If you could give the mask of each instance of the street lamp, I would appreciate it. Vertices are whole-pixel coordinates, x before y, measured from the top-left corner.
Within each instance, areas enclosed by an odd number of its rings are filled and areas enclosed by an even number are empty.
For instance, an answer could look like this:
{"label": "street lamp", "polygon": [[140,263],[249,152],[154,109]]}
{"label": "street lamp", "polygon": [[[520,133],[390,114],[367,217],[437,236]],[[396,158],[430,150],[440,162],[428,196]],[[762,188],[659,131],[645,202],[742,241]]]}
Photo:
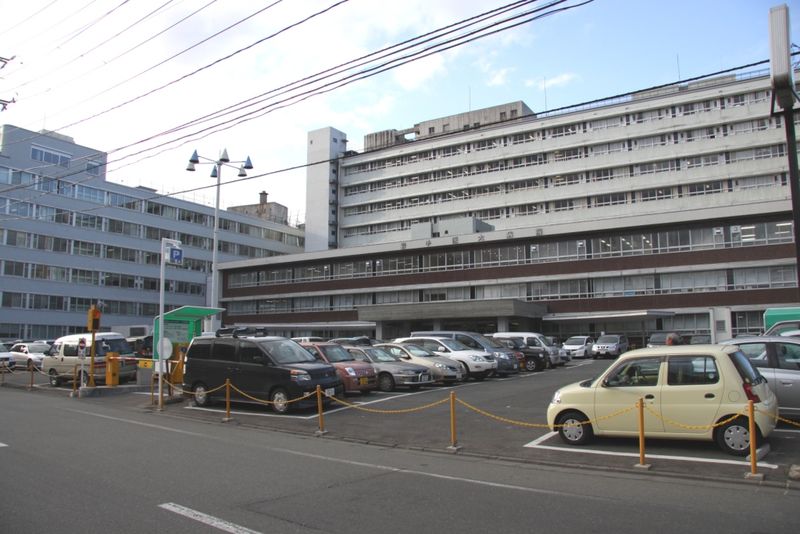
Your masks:
{"label": "street lamp", "polygon": [[[218,307],[218,281],[217,283],[218,273],[217,258],[218,252],[219,214],[220,194],[220,184],[222,167],[226,166],[234,168],[238,168],[238,177],[247,177],[246,170],[254,169],[249,156],[243,161],[231,162],[228,156],[227,149],[224,148],[218,159],[215,160],[199,156],[195,149],[190,159],[186,170],[191,172],[195,171],[195,165],[203,163],[213,164],[211,177],[216,179],[216,198],[214,216],[213,239],[211,285],[211,307]],[[210,321],[212,331],[216,330],[217,318],[213,317]],[[241,164],[237,167],[236,163]]]}

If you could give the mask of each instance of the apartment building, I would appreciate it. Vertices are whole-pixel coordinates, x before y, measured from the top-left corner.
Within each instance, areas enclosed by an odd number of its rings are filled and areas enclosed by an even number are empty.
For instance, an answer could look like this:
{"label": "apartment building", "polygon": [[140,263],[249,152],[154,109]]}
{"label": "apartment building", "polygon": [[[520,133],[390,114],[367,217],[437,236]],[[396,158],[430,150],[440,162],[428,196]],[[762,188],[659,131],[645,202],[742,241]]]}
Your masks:
{"label": "apartment building", "polygon": [[224,267],[223,300],[228,324],[264,324],[285,335],[366,334],[389,338],[417,329],[536,330],[563,337],[573,334],[626,333],[640,345],[652,331],[665,330],[711,335],[714,340],[759,331],[764,308],[799,304],[785,133],[780,115],[773,117],[769,73],[765,70],[711,78],[644,91],[551,112],[534,113],[522,101],[422,122],[411,127],[366,135],[363,153],[347,150],[347,134],[330,127],[308,133],[306,254],[229,262]]}
{"label": "apartment building", "polygon": [[[159,307],[161,238],[181,241],[184,259],[182,266],[169,266],[165,271],[166,310],[186,305],[212,305],[209,292],[212,255],[214,208],[159,194],[146,187],[130,187],[106,181],[105,171],[107,155],[102,151],[76,144],[72,138],[53,133],[31,131],[9,125],[0,126],[0,338],[53,338],[69,333],[85,331],[87,309],[96,304],[103,310],[102,330],[113,330],[115,326],[151,325]],[[219,261],[302,253],[304,242],[303,231],[286,225],[236,212],[220,211]]]}

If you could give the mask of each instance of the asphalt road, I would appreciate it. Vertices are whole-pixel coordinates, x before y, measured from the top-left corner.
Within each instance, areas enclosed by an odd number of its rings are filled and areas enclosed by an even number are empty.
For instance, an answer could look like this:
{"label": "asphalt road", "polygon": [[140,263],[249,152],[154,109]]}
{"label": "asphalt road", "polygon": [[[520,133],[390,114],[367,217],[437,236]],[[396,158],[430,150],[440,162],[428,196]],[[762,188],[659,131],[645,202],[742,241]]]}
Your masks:
{"label": "asphalt road", "polygon": [[145,397],[131,395],[113,399],[72,399],[53,393],[0,387],[0,532],[43,532],[110,533],[171,532],[351,533],[356,532],[540,532],[551,531],[641,533],[644,529],[665,532],[795,532],[799,491],[770,485],[665,477],[642,473],[549,466],[468,455],[368,445],[359,442],[268,430],[247,424],[228,424],[185,417],[186,407],[171,404],[164,412],[150,411]]}

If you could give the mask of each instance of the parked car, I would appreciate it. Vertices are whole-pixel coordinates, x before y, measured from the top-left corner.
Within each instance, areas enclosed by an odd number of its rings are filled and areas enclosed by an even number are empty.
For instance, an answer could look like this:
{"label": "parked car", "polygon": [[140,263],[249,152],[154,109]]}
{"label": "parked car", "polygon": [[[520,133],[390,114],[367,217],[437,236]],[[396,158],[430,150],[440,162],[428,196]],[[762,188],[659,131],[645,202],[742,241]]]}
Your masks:
{"label": "parked car", "polygon": [[327,342],[318,342],[316,343],[304,343],[300,344],[318,360],[333,365],[344,386],[345,393],[354,393],[369,394],[377,388],[377,375],[374,367],[369,363],[358,360],[339,344]]}
{"label": "parked car", "polygon": [[563,343],[562,348],[573,358],[588,358],[591,354],[591,348],[594,342],[593,338],[589,336],[571,336]]}
{"label": "parked car", "polygon": [[541,371],[547,368],[549,361],[549,356],[543,351],[535,350],[527,346],[521,338],[509,337],[496,337],[495,335],[494,340],[505,345],[515,351],[519,355],[519,359],[520,368],[530,372],[536,372]]}
{"label": "parked car", "polygon": [[[294,407],[316,406],[316,396],[298,400],[315,391],[318,384],[326,395],[325,402],[330,402],[328,396],[343,395],[344,388],[333,366],[316,360],[311,354],[295,342],[285,338],[272,336],[232,337],[200,336],[190,342],[185,358],[183,389],[190,392],[196,406],[203,407],[225,396],[225,388],[221,388],[228,378],[235,389],[231,389],[231,399],[240,402],[258,402],[252,399],[270,401],[274,412],[284,414]],[[247,395],[240,394],[237,389]]]}
{"label": "parked car", "polygon": [[438,356],[434,353],[417,345],[409,343],[383,343],[375,346],[383,349],[401,360],[427,367],[434,381],[441,384],[450,384],[459,382],[467,377],[462,373],[462,367],[456,362],[449,358]]}
{"label": "parked car", "polygon": [[593,345],[590,351],[593,359],[609,357],[612,358],[616,358],[627,351],[629,347],[629,344],[626,336],[622,335],[601,335]]}
{"label": "parked car", "polygon": [[9,365],[12,369],[25,368],[29,368],[33,367],[37,369],[41,369],[43,360],[46,354],[50,351],[51,347],[49,344],[41,342],[32,342],[28,343],[17,343],[12,346],[10,350],[12,359]]}
{"label": "parked car", "polygon": [[735,345],[742,351],[766,378],[770,388],[777,397],[780,413],[791,416],[800,416],[800,339],[780,336],[753,336],[732,339],[723,342],[724,344]]}
{"label": "parked car", "polygon": [[653,347],[669,345],[679,345],[684,344],[684,339],[680,334],[673,332],[653,332],[650,336],[647,342],[647,347]]}
{"label": "parked car", "polygon": [[327,341],[333,343],[337,343],[341,345],[354,346],[370,346],[373,344],[371,339],[366,336],[357,336],[353,337],[346,337],[334,338]]}
{"label": "parked car", "polygon": [[443,330],[441,331],[425,331],[411,332],[411,337],[426,336],[441,337],[445,337],[453,339],[473,350],[486,352],[488,356],[484,356],[487,360],[496,361],[497,365],[494,372],[500,375],[514,374],[519,372],[519,366],[517,356],[513,351],[496,342],[490,338],[478,333],[465,331],[451,331]]}
{"label": "parked car", "polygon": [[12,368],[12,356],[9,349],[10,347],[6,346],[4,343],[0,343],[0,371],[4,371]]}
{"label": "parked car", "polygon": [[[79,383],[84,387],[88,382],[92,333],[87,333],[64,336],[56,339],[49,351],[42,360],[41,371],[49,376],[50,384],[55,387],[65,380],[71,380],[77,368]],[[111,332],[95,333],[94,383],[104,383],[106,374],[106,353],[116,353],[122,358],[119,363],[119,382],[123,383],[130,380],[135,381],[138,365],[132,348],[121,334]],[[81,355],[81,345],[85,346]],[[83,371],[80,370],[83,362]]]}
{"label": "parked car", "polygon": [[371,363],[377,372],[378,389],[385,392],[394,391],[398,386],[407,387],[413,390],[423,386],[435,383],[427,367],[422,366],[402,361],[381,348],[370,346],[344,347],[359,360]]}
{"label": "parked car", "polygon": [[421,346],[439,356],[447,357],[459,363],[465,376],[477,380],[482,380],[491,375],[497,367],[497,361],[490,359],[484,351],[474,350],[449,337],[435,337],[411,337],[394,339],[395,343],[408,343]]}
{"label": "parked car", "polygon": [[711,344],[713,343],[711,335],[707,334],[693,334],[689,336],[687,342],[687,336],[683,336],[684,343],[693,344]]}
{"label": "parked car", "polygon": [[558,432],[564,442],[573,445],[585,444],[594,436],[634,437],[638,435],[638,410],[620,411],[633,406],[642,398],[646,404],[644,427],[646,438],[666,438],[716,441],[722,450],[733,455],[748,455],[751,440],[748,418],[736,414],[746,413],[749,399],[755,403],[756,440],[766,438],[775,427],[778,401],[759,371],[736,346],[712,345],[688,345],[639,349],[622,355],[600,377],[567,386],[556,391],[547,410],[547,421],[551,429]]}
{"label": "parked car", "polygon": [[528,347],[548,355],[550,359],[550,363],[549,367],[552,368],[565,365],[571,358],[566,351],[555,345],[542,334],[533,332],[496,332],[491,336],[521,338]]}

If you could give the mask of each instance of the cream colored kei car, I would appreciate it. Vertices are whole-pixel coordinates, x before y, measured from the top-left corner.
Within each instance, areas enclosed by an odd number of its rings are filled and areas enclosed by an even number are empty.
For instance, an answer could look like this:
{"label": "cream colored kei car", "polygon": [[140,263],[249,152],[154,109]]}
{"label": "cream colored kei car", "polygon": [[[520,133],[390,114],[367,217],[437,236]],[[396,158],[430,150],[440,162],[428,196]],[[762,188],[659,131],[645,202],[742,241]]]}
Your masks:
{"label": "cream colored kei car", "polygon": [[747,416],[749,399],[755,403],[756,443],[770,434],[776,425],[778,404],[775,396],[768,386],[767,381],[736,346],[710,345],[684,345],[641,349],[622,354],[600,377],[563,387],[555,393],[547,411],[548,426],[559,433],[563,441],[572,445],[583,445],[596,436],[638,437],[638,410],[634,408],[640,398],[644,401],[644,428],[646,438],[666,438],[716,441],[720,448],[729,454],[744,456],[748,454],[751,440]]}

